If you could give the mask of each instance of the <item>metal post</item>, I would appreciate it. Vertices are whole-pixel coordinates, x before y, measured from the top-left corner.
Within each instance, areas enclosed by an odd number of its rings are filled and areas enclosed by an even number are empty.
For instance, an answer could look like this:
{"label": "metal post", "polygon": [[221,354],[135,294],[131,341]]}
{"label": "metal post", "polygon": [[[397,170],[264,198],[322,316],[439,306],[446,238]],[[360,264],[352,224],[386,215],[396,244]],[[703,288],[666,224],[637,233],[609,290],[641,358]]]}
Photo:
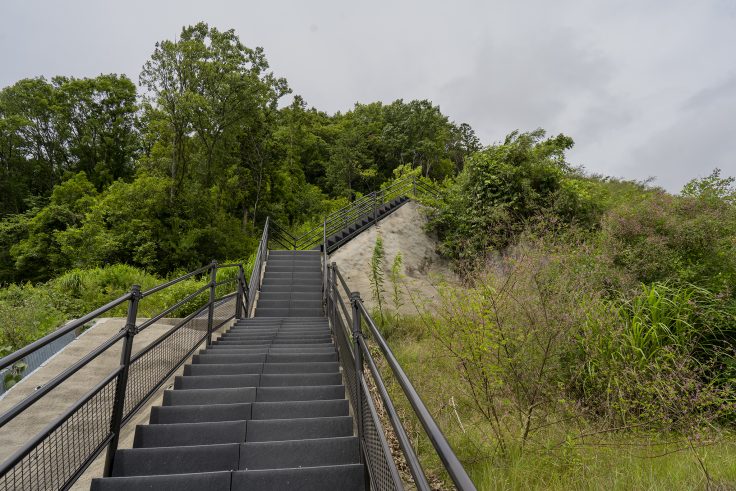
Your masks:
{"label": "metal post", "polygon": [[377,221],[377,194],[374,190],[373,195],[373,219],[374,225]]}
{"label": "metal post", "polygon": [[331,265],[330,290],[329,294],[331,294],[331,309],[330,313],[332,321],[333,330],[336,329],[337,315],[337,297],[338,291],[336,285],[336,277],[337,267],[336,262],[332,262]]}
{"label": "metal post", "polygon": [[[363,446],[364,431],[363,426],[362,393],[363,365],[363,359],[359,339],[362,335],[360,310],[358,304],[361,300],[359,292],[351,292],[350,297],[353,313],[353,322],[352,331],[354,347],[355,371],[355,395],[354,408],[357,420],[357,424],[358,436],[361,447]],[[362,464],[364,459],[362,452],[360,452]]]}
{"label": "metal post", "polygon": [[413,187],[413,195],[415,199],[417,195],[416,188],[417,190],[416,183],[416,177],[415,175],[412,179]]}
{"label": "metal post", "polygon": [[237,286],[236,305],[235,318],[240,320],[243,316],[243,303],[245,295],[244,294],[243,283],[244,285],[244,271],[242,265],[238,265],[238,269]]}
{"label": "metal post", "polygon": [[327,260],[327,250],[326,227],[326,216],[323,222],[323,238],[322,249],[323,255],[322,268],[323,274],[322,283],[322,300],[323,308],[326,315],[327,313],[327,271],[328,267]]}
{"label": "metal post", "polygon": [[112,434],[112,439],[109,444],[107,450],[104,472],[105,477],[111,476],[115,457],[119,442],[120,431],[124,414],[124,406],[134,337],[136,333],[136,322],[138,307],[141,296],[140,285],[133,285],[131,288],[131,297],[129,301],[126,322],[124,329],[126,334],[123,341],[120,363],[121,370],[117,378],[114,398],[114,402],[110,426],[110,430]]}
{"label": "metal post", "polygon": [[217,267],[217,263],[214,259],[211,264],[210,271],[210,290],[209,299],[208,316],[207,333],[206,346],[211,347],[214,316],[214,309],[216,282]]}

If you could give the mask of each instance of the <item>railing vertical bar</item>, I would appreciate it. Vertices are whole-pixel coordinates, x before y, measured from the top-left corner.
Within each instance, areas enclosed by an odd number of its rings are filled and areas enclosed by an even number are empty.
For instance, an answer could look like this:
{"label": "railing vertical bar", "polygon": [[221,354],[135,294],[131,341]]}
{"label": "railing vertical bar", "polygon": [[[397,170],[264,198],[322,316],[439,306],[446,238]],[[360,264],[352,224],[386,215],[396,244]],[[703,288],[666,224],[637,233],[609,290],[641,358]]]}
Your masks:
{"label": "railing vertical bar", "polygon": [[322,286],[322,300],[323,308],[326,315],[327,305],[327,284],[328,280],[327,275],[328,266],[327,261],[327,234],[326,227],[327,227],[326,218],[323,222],[323,232],[322,255],[322,271],[323,275]]}
{"label": "railing vertical bar", "polygon": [[120,361],[121,371],[117,378],[114,398],[114,402],[110,426],[110,431],[112,435],[112,439],[107,450],[104,472],[105,477],[111,476],[115,457],[117,450],[123,417],[126,392],[134,337],[136,333],[136,326],[138,306],[141,295],[140,285],[133,285],[131,289],[131,297],[129,301],[126,323],[124,328],[126,333],[123,342]]}
{"label": "railing vertical bar", "polygon": [[[361,316],[359,304],[360,300],[360,296],[359,292],[351,292],[350,299],[352,306],[352,334],[354,346],[355,374],[355,391],[354,410],[356,415],[357,421],[358,438],[362,447],[364,444],[364,434],[362,417],[363,417],[362,405],[361,384],[360,382],[363,375],[363,366],[362,353],[360,349],[359,339],[362,335],[361,322]],[[361,463],[366,463],[363,455],[361,452]]]}
{"label": "railing vertical bar", "polygon": [[216,288],[217,262],[213,260],[211,264],[210,275],[210,286],[208,310],[207,332],[206,345],[207,347],[211,346],[212,341],[212,337],[214,314],[214,306],[216,294]]}
{"label": "railing vertical bar", "polygon": [[244,272],[242,266],[243,265],[239,265],[237,276],[237,291],[236,298],[235,319],[241,319],[242,317],[244,291],[243,284]]}

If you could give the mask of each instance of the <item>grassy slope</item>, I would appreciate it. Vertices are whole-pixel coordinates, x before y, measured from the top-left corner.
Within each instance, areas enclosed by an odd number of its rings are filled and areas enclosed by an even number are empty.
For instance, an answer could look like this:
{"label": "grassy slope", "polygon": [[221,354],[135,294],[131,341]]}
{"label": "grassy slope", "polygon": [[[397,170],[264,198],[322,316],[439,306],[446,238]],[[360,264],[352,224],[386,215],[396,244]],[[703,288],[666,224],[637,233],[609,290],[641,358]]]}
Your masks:
{"label": "grassy slope", "polygon": [[[705,466],[716,489],[736,489],[736,435],[726,434],[717,442],[696,444],[695,452],[677,435],[656,435],[627,432],[593,435],[583,439],[570,439],[565,435],[578,434],[578,428],[566,428],[561,424],[555,425],[522,453],[515,452],[507,459],[494,458],[491,434],[459,388],[460,384],[453,362],[436,342],[415,326],[406,332],[401,329],[394,330],[389,340],[395,354],[471,475],[480,490],[573,489],[608,489],[621,490],[640,489],[663,490],[688,489],[708,489],[701,463]],[[425,468],[437,474],[440,464],[429,443],[419,437],[417,447]],[[403,411],[416,439],[421,433],[417,422],[409,419],[410,410],[405,406]],[[397,400],[401,399],[398,387],[393,385],[392,390]]]}

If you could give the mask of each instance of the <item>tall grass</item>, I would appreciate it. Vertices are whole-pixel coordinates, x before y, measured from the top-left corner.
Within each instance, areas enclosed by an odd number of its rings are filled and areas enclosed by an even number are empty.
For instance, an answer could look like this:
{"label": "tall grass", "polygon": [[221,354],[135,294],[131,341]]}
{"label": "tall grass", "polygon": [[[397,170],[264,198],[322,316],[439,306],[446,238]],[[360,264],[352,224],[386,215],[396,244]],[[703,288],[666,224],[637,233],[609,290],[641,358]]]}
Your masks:
{"label": "tall grass", "polygon": [[[384,325],[382,330],[391,333],[389,344],[480,489],[600,489],[726,488],[736,486],[736,466],[725,464],[736,455],[736,443],[732,430],[736,418],[736,397],[734,396],[734,316],[728,300],[689,283],[650,283],[634,289],[612,290],[610,264],[588,243],[556,242],[553,237],[529,237],[503,257],[489,258],[484,271],[477,273],[466,286],[440,285],[439,298],[430,305],[421,306],[416,317],[396,317],[395,325]],[[443,477],[439,461],[395,385],[391,387],[425,467],[436,476]],[[394,316],[388,316],[383,324],[394,324]]]}
{"label": "tall grass", "polygon": [[[58,328],[67,320],[81,316],[128,292],[133,284],[139,284],[144,291],[185,273],[181,272],[172,274],[171,278],[162,278],[135,267],[123,264],[84,269],[75,268],[46,283],[35,285],[10,285],[0,290],[0,347],[11,352]],[[189,278],[144,298],[139,304],[139,318],[155,316],[205,285],[210,279],[206,272],[198,276]],[[207,303],[209,297],[209,291],[204,291],[171,313],[166,317],[184,317]],[[217,281],[234,280],[238,273],[238,268],[218,269]],[[217,288],[216,293],[218,297],[237,290],[236,282],[232,281]],[[253,254],[247,261],[233,260],[227,263],[244,263],[246,281],[250,276],[255,259]],[[127,306],[122,304],[104,315],[111,317],[124,316]]]}

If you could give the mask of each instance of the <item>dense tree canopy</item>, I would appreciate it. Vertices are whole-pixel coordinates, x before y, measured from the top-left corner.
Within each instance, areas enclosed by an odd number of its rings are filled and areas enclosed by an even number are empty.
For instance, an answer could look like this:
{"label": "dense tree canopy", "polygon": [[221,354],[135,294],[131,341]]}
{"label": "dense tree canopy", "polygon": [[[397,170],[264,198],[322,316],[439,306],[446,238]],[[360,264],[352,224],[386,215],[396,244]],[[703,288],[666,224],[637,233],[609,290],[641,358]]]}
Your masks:
{"label": "dense tree canopy", "polygon": [[453,123],[429,100],[358,104],[347,112],[330,115],[311,107],[298,95],[285,99],[291,91],[285,79],[272,74],[263,49],[246,47],[232,30],[221,31],[204,23],[184,27],[177,39],[157,42],[150,58],[143,66],[139,79],[141,91],[125,76],[109,75],[80,79],[64,77],[25,79],[0,91],[0,236],[0,282],[24,280],[44,281],[72,267],[93,267],[122,261],[161,274],[200,264],[214,258],[244,257],[252,249],[258,228],[268,214],[290,227],[316,222],[328,211],[355,196],[378,188],[400,164],[418,167],[424,175],[439,178],[452,176],[463,167],[465,157],[481,148],[470,126]]}

